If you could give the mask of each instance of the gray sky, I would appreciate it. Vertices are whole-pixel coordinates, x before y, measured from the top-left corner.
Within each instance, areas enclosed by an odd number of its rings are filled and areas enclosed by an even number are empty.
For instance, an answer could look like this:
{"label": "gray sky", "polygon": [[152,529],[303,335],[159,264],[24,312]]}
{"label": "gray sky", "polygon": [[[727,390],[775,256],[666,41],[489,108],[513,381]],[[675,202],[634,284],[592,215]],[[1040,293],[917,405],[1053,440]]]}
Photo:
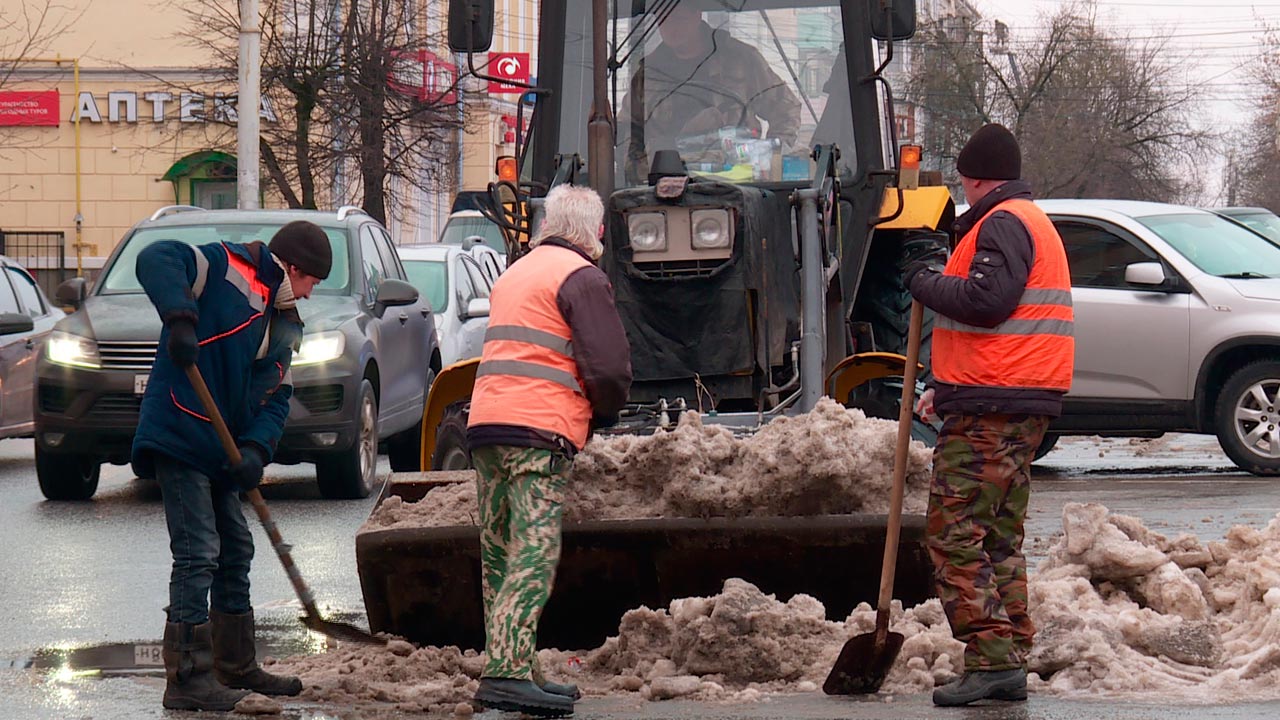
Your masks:
{"label": "gray sky", "polygon": [[[1231,122],[1246,109],[1256,93],[1246,74],[1237,69],[1256,55],[1263,33],[1263,22],[1280,25],[1280,0],[1223,0],[1216,2],[1201,0],[1097,0],[1098,18],[1107,26],[1136,38],[1171,35],[1170,51],[1187,69],[1186,83],[1201,86],[1212,104],[1211,113],[1222,121]],[[1036,25],[1037,15],[1052,14],[1066,3],[1061,0],[971,0],[986,19],[1003,21],[1010,26],[1014,39]]]}
{"label": "gray sky", "polygon": [[[1179,81],[1200,88],[1206,101],[1202,113],[1204,123],[1228,134],[1251,113],[1259,90],[1242,67],[1258,54],[1266,22],[1280,27],[1280,0],[1222,0],[1215,2],[1200,0],[1097,0],[1093,4],[1102,23],[1119,33],[1137,39],[1170,36],[1168,48],[1186,73]],[[1012,41],[1016,43],[1038,25],[1036,17],[1053,14],[1068,2],[1064,0],[970,0],[987,21],[1000,20],[1009,25]],[[1218,183],[1219,177],[1209,174],[1204,178],[1210,186]],[[1212,195],[1214,188],[1205,188]]]}

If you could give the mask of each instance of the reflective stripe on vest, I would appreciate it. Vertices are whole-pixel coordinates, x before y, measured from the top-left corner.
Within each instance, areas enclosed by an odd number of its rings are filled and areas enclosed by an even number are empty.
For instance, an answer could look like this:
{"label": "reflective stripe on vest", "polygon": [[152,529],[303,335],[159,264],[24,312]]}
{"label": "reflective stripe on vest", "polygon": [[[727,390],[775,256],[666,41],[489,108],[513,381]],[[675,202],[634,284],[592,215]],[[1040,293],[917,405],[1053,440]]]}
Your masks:
{"label": "reflective stripe on vest", "polygon": [[1034,260],[1024,292],[1010,317],[993,328],[973,326],[939,314],[935,320],[932,354],[933,374],[941,381],[954,385],[1059,390],[1064,392],[1070,388],[1074,359],[1073,315],[1069,269],[1061,239],[1047,216],[1029,200],[1010,200],[999,204],[978,221],[959,243],[944,271],[946,276],[969,278],[977,250],[977,239],[983,223],[995,212],[1004,211],[1015,215],[1028,230],[1034,245]]}
{"label": "reflective stripe on vest", "polygon": [[584,393],[581,378],[572,353],[571,330],[559,310],[558,295],[567,277],[592,263],[572,249],[542,244],[515,263],[499,277],[492,291],[490,317],[470,407],[469,425],[497,424],[527,427],[564,437],[580,449],[586,444],[592,408]]}

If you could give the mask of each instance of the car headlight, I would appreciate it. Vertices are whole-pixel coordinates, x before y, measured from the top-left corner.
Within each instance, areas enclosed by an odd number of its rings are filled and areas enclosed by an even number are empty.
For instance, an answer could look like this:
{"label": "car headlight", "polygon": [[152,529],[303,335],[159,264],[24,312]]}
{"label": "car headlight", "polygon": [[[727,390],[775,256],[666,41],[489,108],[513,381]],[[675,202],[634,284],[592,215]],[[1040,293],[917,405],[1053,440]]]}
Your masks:
{"label": "car headlight", "polygon": [[667,245],[666,232],[666,221],[664,213],[636,213],[628,215],[628,232],[632,249],[636,252],[656,252],[666,250]]}
{"label": "car headlight", "polygon": [[692,234],[692,247],[696,249],[718,249],[732,247],[732,229],[730,225],[730,216],[727,210],[715,209],[713,210],[696,210],[692,212],[691,220]]}
{"label": "car headlight", "polygon": [[292,360],[292,366],[301,366],[327,362],[340,358],[343,354],[345,347],[345,335],[340,331],[327,331],[313,334],[304,335],[298,350],[294,354]]}
{"label": "car headlight", "polygon": [[70,366],[97,369],[101,368],[101,361],[96,341],[85,337],[61,331],[54,331],[49,334],[46,346],[46,356],[51,362]]}

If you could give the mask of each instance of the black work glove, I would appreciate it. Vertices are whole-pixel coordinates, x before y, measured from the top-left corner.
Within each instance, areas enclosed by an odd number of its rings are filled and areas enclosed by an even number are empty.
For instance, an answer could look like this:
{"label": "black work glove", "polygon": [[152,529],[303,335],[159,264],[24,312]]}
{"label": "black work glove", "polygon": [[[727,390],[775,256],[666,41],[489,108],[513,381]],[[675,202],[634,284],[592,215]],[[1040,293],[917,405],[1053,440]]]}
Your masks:
{"label": "black work glove", "polygon": [[244,445],[239,447],[241,461],[237,464],[230,466],[228,470],[230,476],[235,485],[245,492],[258,487],[262,478],[265,459],[264,455],[260,449],[253,445]]}
{"label": "black work glove", "polygon": [[169,334],[167,344],[167,349],[171,360],[178,366],[184,369],[195,364],[198,354],[198,344],[194,321],[188,316],[183,315],[171,319],[166,322]]}
{"label": "black work glove", "polygon": [[917,275],[925,271],[942,272],[949,258],[949,243],[946,235],[941,233],[921,233],[911,237],[904,242],[902,248],[902,259],[905,266],[904,273],[904,284],[909,288]]}

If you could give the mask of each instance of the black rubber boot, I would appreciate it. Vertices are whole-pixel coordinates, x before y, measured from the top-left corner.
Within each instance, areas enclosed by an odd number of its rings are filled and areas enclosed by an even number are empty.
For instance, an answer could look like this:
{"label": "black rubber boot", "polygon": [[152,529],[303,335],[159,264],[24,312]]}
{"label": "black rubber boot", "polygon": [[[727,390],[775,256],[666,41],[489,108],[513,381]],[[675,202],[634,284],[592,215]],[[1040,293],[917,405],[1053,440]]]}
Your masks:
{"label": "black rubber boot", "polygon": [[296,696],[302,691],[302,684],[299,678],[293,676],[277,675],[264,671],[256,661],[254,614],[252,610],[242,615],[223,614],[217,611],[210,611],[215,676],[220,682],[232,688],[242,688],[266,695],[283,696]]}
{"label": "black rubber boot", "polygon": [[544,681],[538,684],[544,692],[562,696],[577,700],[581,698],[581,693],[578,687],[574,684],[562,684],[549,681]]}
{"label": "black rubber boot", "polygon": [[485,708],[517,712],[546,717],[559,717],[573,714],[573,699],[567,696],[546,692],[532,681],[509,678],[482,678],[474,699],[475,703]]}
{"label": "black rubber boot", "polygon": [[968,671],[958,680],[938,688],[933,693],[933,704],[940,706],[960,706],[984,699],[1015,701],[1023,701],[1027,700],[1026,673],[1024,668],[998,671]]}
{"label": "black rubber boot", "polygon": [[216,679],[213,672],[213,658],[210,624],[193,625],[182,623],[166,623],[164,634],[162,655],[166,672],[166,684],[162,705],[165,709],[231,711],[242,698],[248,695],[248,691],[228,688]]}

